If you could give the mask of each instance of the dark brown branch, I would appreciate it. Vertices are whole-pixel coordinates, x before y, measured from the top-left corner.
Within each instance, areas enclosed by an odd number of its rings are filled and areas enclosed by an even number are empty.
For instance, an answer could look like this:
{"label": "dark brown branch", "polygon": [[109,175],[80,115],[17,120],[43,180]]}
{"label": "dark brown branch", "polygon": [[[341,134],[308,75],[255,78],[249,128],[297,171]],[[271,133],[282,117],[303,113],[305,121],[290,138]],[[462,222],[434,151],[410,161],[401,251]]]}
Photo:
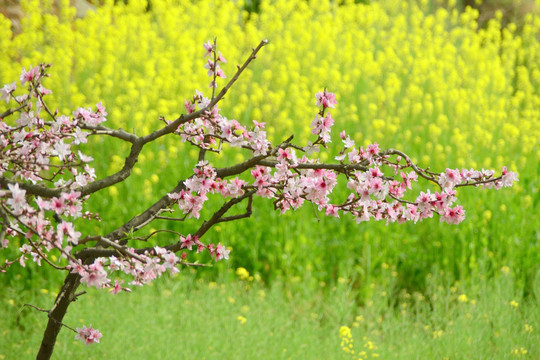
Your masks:
{"label": "dark brown branch", "polygon": [[402,199],[400,199],[391,194],[388,194],[391,198],[401,203],[415,205],[417,205],[417,203],[409,201]]}
{"label": "dark brown branch", "polygon": [[267,39],[261,41],[257,47],[253,49],[251,54],[241,67],[239,67],[236,73],[224,88],[220,92],[210,103],[208,107],[211,109],[216,104],[221,100],[232,86],[238,79],[241,74],[256,57],[257,54],[261,48],[268,44],[268,40]]}
{"label": "dark brown branch", "polygon": [[50,359],[59,332],[63,326],[62,321],[67,311],[67,309],[75,297],[75,292],[80,283],[80,276],[75,273],[69,273],[66,278],[63,286],[55,301],[55,303],[49,313],[49,319],[37,357],[37,359]]}
{"label": "dark brown branch", "polygon": [[413,170],[420,176],[426,179],[427,180],[435,183],[438,184],[438,183],[433,176],[430,177],[425,174],[425,172],[420,169],[406,154],[398,150],[394,149],[389,149],[381,151],[380,155],[382,156],[387,155],[398,155],[402,157],[406,160],[407,165],[410,165]]}
{"label": "dark brown branch", "polygon": [[0,114],[0,118],[6,118],[6,117],[11,115],[16,112],[19,111],[24,108],[27,104],[25,101],[23,104],[16,108],[10,109]]}
{"label": "dark brown branch", "polygon": [[216,221],[216,223],[226,222],[233,221],[241,219],[250,217],[252,215],[252,211],[253,193],[255,192],[251,192],[251,194],[248,199],[248,202],[245,213],[221,218]]}
{"label": "dark brown branch", "polygon": [[458,187],[471,186],[475,186],[490,183],[495,182],[502,179],[502,176],[499,176],[499,177],[487,179],[485,180],[481,180],[473,182],[467,182],[462,184],[458,184],[454,186],[457,188]]}
{"label": "dark brown branch", "polygon": [[76,301],[78,297],[79,297],[87,293],[86,291],[82,291],[80,292],[79,292],[75,294],[74,293],[74,297],[72,301]]}
{"label": "dark brown branch", "polygon": [[[211,227],[220,222],[227,221],[231,221],[236,219],[226,220],[229,218],[223,218],[224,214],[235,205],[247,198],[250,198],[250,200],[246,209],[246,214],[237,215],[239,219],[247,217],[247,213],[251,214],[251,198],[253,195],[256,191],[256,189],[252,189],[241,196],[228,201],[217,211],[214,214],[208,221],[204,221],[200,228],[192,235],[195,237],[201,238]],[[115,250],[103,248],[89,248],[81,250],[75,257],[87,262],[98,257],[108,257],[115,254]],[[176,252],[182,249],[182,243],[181,241],[164,247],[167,250]],[[154,249],[151,247],[146,247],[144,248],[139,248],[134,251],[138,254],[143,254]]]}
{"label": "dark brown branch", "polygon": [[[232,207],[247,198],[251,199],[253,195],[257,190],[252,190],[247,192],[241,196],[232,199],[227,202],[217,211],[214,214],[209,220],[204,222],[201,226],[193,235],[195,237],[200,238],[213,226],[218,223],[222,221],[230,221],[222,216],[229,211]],[[250,213],[248,214],[251,215],[251,200],[248,203],[248,209],[246,209],[246,213]],[[169,250],[176,251],[180,250],[175,247],[182,244],[174,244]],[[245,218],[244,214],[240,214],[241,218]]]}
{"label": "dark brown branch", "polygon": [[81,129],[90,130],[93,132],[89,135],[106,135],[120,139],[131,143],[135,143],[139,138],[138,136],[132,133],[127,132],[122,129],[113,129],[106,127],[102,125],[90,125],[82,123],[78,125]]}
{"label": "dark brown branch", "polygon": [[186,220],[188,214],[182,218],[175,218],[163,216],[158,216],[154,217],[154,219],[159,220],[175,221],[182,222]]}
{"label": "dark brown branch", "polygon": [[134,237],[132,238],[133,240],[146,241],[151,237],[161,232],[163,232],[172,233],[176,235],[181,236],[182,234],[176,231],[167,229],[162,229],[154,231],[148,235],[144,237]]}
{"label": "dark brown branch", "polygon": [[[369,168],[360,164],[339,164],[317,163],[312,164],[308,163],[302,163],[293,166],[292,169],[321,169],[332,170],[337,171],[343,173],[347,173],[354,170],[367,171]],[[263,160],[258,163],[258,165],[270,167],[275,167],[278,163],[277,161],[267,160]]]}
{"label": "dark brown branch", "polygon": [[123,246],[119,244],[109,240],[103,237],[100,237],[100,242],[104,243],[109,246],[112,247],[117,250],[124,255],[138,260],[143,263],[146,261],[140,257],[136,254],[129,251],[126,246]]}

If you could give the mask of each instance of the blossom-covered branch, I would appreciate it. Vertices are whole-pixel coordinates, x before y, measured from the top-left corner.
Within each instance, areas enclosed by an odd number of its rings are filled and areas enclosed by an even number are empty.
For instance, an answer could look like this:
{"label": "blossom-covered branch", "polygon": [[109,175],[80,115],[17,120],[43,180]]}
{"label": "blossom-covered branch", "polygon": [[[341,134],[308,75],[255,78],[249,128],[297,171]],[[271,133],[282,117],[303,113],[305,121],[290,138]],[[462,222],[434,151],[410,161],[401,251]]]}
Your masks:
{"label": "blossom-covered branch", "polygon": [[[116,274],[128,274],[131,286],[145,285],[167,272],[176,273],[179,266],[201,266],[187,258],[206,251],[217,261],[229,258],[229,251],[224,244],[204,243],[202,239],[214,225],[251,217],[253,204],[260,198],[269,199],[281,214],[310,203],[326,216],[337,217],[350,216],[356,221],[417,222],[437,215],[445,223],[458,224],[465,219],[465,210],[457,202],[457,188],[465,186],[500,189],[512,185],[518,175],[504,168],[498,177],[493,170],[451,169],[435,172],[420,167],[407,155],[396,149],[381,150],[377,143],[358,147],[345,130],[333,137],[332,129],[336,125],[330,111],[338,104],[335,94],[325,89],[315,94],[317,110],[311,125],[313,137],[307,144],[294,143],[294,135],[274,145],[267,137],[266,124],[255,120],[249,125],[221,115],[218,104],[267,42],[263,40],[251,53],[225,86],[216,95],[218,79],[227,78],[219,65],[227,62],[214,42],[204,44],[206,63],[212,91],[210,98],[199,91],[184,103],[185,113],[171,121],[164,119],[164,126],[144,136],[105,127],[107,111],[100,102],[94,108],[78,108],[71,115],[59,114],[48,107],[45,98],[52,92],[42,86],[42,81],[47,75],[48,64],[22,70],[20,83],[26,93],[15,97],[16,82],[0,88],[1,98],[14,106],[3,112],[0,123],[0,249],[12,247],[12,238],[19,238],[22,244],[18,258],[5,260],[2,271],[17,263],[24,266],[30,258],[39,266],[43,260],[53,268],[67,272],[65,283],[49,313],[49,320],[40,351],[44,359],[50,356],[68,306],[77,296],[75,292],[80,283],[109,290],[113,294],[130,290]],[[129,177],[145,145],[167,135],[199,149],[198,161],[190,177],[182,179],[145,210],[107,234],[83,234],[74,221],[101,221],[98,215],[84,210],[87,199],[98,191],[123,181]],[[109,136],[131,144],[122,170],[98,180],[91,165],[93,158],[80,151],[79,146],[98,136]],[[200,221],[198,230],[189,234],[160,228],[145,237],[134,234],[155,221]],[[248,160],[220,168],[215,168],[206,156],[207,152],[221,153],[228,148],[239,148],[252,153]],[[102,334],[90,326],[75,330],[78,338],[88,344],[98,342]],[[341,148],[330,163],[321,163],[315,153],[328,150],[330,142],[340,140]],[[169,234],[160,246],[148,246],[148,239],[158,233]],[[439,186],[436,192],[427,187],[416,193],[412,185],[420,180]],[[212,215],[203,221],[202,211],[209,202],[218,205]],[[347,195],[340,197],[333,192],[340,182]],[[244,212],[233,211],[246,203]],[[60,257],[50,256],[57,251]]]}

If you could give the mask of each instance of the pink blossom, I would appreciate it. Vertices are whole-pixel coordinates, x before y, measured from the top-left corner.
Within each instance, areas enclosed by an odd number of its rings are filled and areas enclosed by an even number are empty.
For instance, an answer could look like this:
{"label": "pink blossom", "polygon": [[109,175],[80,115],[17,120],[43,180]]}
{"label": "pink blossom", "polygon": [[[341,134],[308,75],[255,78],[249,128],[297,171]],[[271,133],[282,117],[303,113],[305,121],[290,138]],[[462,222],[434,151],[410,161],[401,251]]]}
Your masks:
{"label": "pink blossom", "polygon": [[31,82],[36,76],[39,70],[39,67],[37,66],[35,67],[30,69],[27,73],[23,67],[20,77],[21,85],[23,85],[27,82]]}
{"label": "pink blossom", "polygon": [[323,92],[318,92],[316,95],[316,106],[322,106],[324,110],[324,108],[334,108],[334,105],[338,104],[335,98],[335,94],[327,91],[328,90],[324,89]]}
{"label": "pink blossom", "polygon": [[389,182],[389,193],[396,198],[399,199],[403,197],[405,192],[406,188],[403,183],[401,183],[395,180],[393,180]]}
{"label": "pink blossom", "polygon": [[8,188],[11,192],[11,198],[7,200],[7,204],[11,206],[12,207],[15,214],[20,214],[23,210],[26,204],[25,193],[26,195],[26,190],[22,189],[19,188],[19,184],[8,184]]}
{"label": "pink blossom", "polygon": [[220,260],[224,259],[228,260],[229,258],[229,256],[230,250],[227,250],[224,246],[219,243],[218,244],[216,248],[215,253],[216,260]]}
{"label": "pink blossom", "polygon": [[97,343],[101,342],[99,341],[102,336],[102,335],[99,330],[95,329],[92,328],[92,326],[88,327],[84,326],[81,328],[76,328],[77,334],[74,338],[84,342],[86,346],[93,343]]}
{"label": "pink blossom", "polygon": [[204,57],[211,56],[211,55],[213,51],[213,44],[209,41],[203,45],[206,51]]}
{"label": "pink blossom", "polygon": [[[78,151],[78,153],[79,157],[82,162],[87,163],[92,162],[94,159],[90,156],[88,156],[84,154],[80,151]],[[94,170],[92,168],[85,166],[85,171],[89,173],[92,172],[93,174]],[[95,175],[89,174],[92,175],[95,179]]]}
{"label": "pink blossom", "polygon": [[253,120],[253,122],[256,128],[264,129],[263,128],[265,127],[266,123],[264,122],[258,122],[255,120]]}
{"label": "pink blossom", "polygon": [[404,216],[407,220],[412,221],[415,223],[419,220],[420,217],[416,206],[412,204],[407,204],[407,206],[404,213]]}
{"label": "pink blossom", "polygon": [[366,151],[370,159],[374,156],[378,154],[380,150],[379,145],[379,144],[375,142],[375,143],[368,145]]}
{"label": "pink blossom", "polygon": [[448,223],[449,224],[458,224],[464,220],[465,216],[465,211],[462,206],[457,206],[453,208],[446,208],[441,216],[441,222],[443,221]]}
{"label": "pink blossom", "polygon": [[432,203],[434,199],[433,193],[432,195],[428,189],[427,192],[421,192],[419,196],[417,197],[416,201],[418,208],[421,212],[425,210],[431,210],[432,206]]}
{"label": "pink blossom", "polygon": [[372,177],[382,177],[384,175],[380,169],[378,168],[380,167],[372,167],[374,168],[370,168],[368,174]]}
{"label": "pink blossom", "polygon": [[19,249],[23,254],[30,254],[32,252],[32,248],[31,246],[27,244],[23,244]]}
{"label": "pink blossom", "polygon": [[503,167],[502,174],[502,185],[505,187],[509,187],[513,185],[513,182],[519,181],[518,176],[518,174],[514,172],[509,172],[506,167]]}
{"label": "pink blossom", "polygon": [[190,101],[186,99],[184,102],[184,105],[186,110],[188,114],[195,112],[196,108],[196,106],[195,104],[190,102]]}
{"label": "pink blossom", "polygon": [[61,161],[65,160],[67,156],[71,154],[70,148],[70,144],[67,144],[62,141],[61,141],[54,143],[53,150],[53,154],[58,156],[58,157]]}
{"label": "pink blossom", "polygon": [[340,209],[336,207],[336,206],[328,204],[325,208],[325,215],[328,216],[332,216],[338,218],[339,218],[338,210]]}
{"label": "pink blossom", "polygon": [[73,144],[77,145],[83,143],[87,143],[87,137],[89,134],[89,132],[83,132],[78,126],[73,133],[73,137],[74,139]]}
{"label": "pink blossom", "polygon": [[0,88],[1,99],[3,99],[8,103],[10,99],[13,92],[16,88],[16,82],[12,82],[14,83],[4,85],[2,88]]}
{"label": "pink blossom", "polygon": [[447,168],[444,173],[441,173],[439,177],[439,182],[440,186],[444,189],[451,189],[461,182],[462,180],[461,173],[460,171],[456,169],[457,170]]}
{"label": "pink blossom", "polygon": [[94,286],[97,288],[101,288],[108,284],[110,281],[107,276],[108,276],[107,272],[104,269],[100,259],[96,259],[93,264],[91,264],[85,269],[83,269],[82,274],[80,271],[78,275],[81,275],[81,282],[85,283],[89,286]]}
{"label": "pink blossom", "polygon": [[58,241],[62,242],[64,233],[65,234],[67,234],[68,238],[69,241],[75,245],[77,245],[81,235],[81,232],[75,230],[75,229],[72,223],[63,221],[59,225],[58,223],[57,231]]}
{"label": "pink blossom", "polygon": [[278,151],[278,161],[287,160],[291,160],[293,159],[292,150],[288,149],[289,148],[285,149],[279,148]]}
{"label": "pink blossom", "polygon": [[221,52],[218,51],[217,61],[219,61],[223,63],[227,63],[227,61],[223,56],[221,53]]}
{"label": "pink blossom", "polygon": [[[35,123],[36,119],[36,117],[33,111],[30,111],[26,112],[22,112],[20,118],[16,120],[17,125],[22,126],[30,127],[31,124]],[[26,140],[32,133],[28,134],[27,132],[24,139]]]}
{"label": "pink blossom", "polygon": [[123,260],[116,258],[118,257],[112,256],[110,257],[109,258],[109,268],[111,271],[115,271],[119,270],[123,271],[126,265]]}
{"label": "pink blossom", "polygon": [[45,88],[40,84],[37,89],[41,96],[44,96],[52,93],[52,91],[48,89]]}
{"label": "pink blossom", "polygon": [[245,181],[241,180],[237,177],[234,178],[236,179],[231,180],[227,186],[227,196],[233,197],[237,197],[243,195],[244,193],[243,186],[247,184]]}
{"label": "pink blossom", "polygon": [[222,78],[226,78],[226,76],[223,71],[217,63],[215,65],[212,60],[208,59],[207,63],[204,67],[208,70],[207,75],[210,76],[214,76]]}
{"label": "pink blossom", "polygon": [[96,104],[96,106],[98,113],[104,117],[105,117],[109,114],[106,111],[105,107],[102,104],[102,102],[100,102]]}
{"label": "pink blossom", "polygon": [[[346,135],[346,137],[342,137],[342,140],[344,144],[345,149],[351,148],[355,146],[355,141],[350,138],[349,135]],[[345,134],[344,130],[342,133],[343,134]]]}
{"label": "pink blossom", "polygon": [[179,259],[173,252],[167,252],[160,257],[164,260],[163,265],[164,267],[169,269],[171,273],[175,273],[179,272],[179,270],[176,266],[177,263],[178,265]]}
{"label": "pink blossom", "polygon": [[196,244],[195,243],[192,238],[191,235],[192,234],[190,234],[185,237],[181,236],[180,238],[181,244],[182,242],[181,249],[186,248],[191,251],[192,250],[192,246]]}
{"label": "pink blossom", "polygon": [[111,293],[115,295],[119,293],[119,292],[123,290],[122,286],[121,285],[123,282],[123,280],[117,281],[119,280],[115,280],[115,282],[114,286],[110,291]]}

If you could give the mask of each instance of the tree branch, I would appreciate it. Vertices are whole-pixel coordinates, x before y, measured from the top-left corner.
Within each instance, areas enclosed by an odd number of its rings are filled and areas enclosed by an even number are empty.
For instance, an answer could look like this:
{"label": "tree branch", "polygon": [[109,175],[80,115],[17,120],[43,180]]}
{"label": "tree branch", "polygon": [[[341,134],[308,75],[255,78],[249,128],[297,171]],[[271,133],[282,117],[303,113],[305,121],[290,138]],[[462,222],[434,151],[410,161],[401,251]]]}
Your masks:
{"label": "tree branch", "polygon": [[[200,228],[193,234],[194,237],[201,238],[211,227],[220,222],[225,221],[232,221],[230,220],[225,220],[228,218],[223,218],[223,215],[235,205],[247,198],[251,199],[256,190],[251,190],[238,197],[232,199],[227,202],[217,211],[213,215],[208,221],[204,221]],[[178,243],[167,249],[173,251],[177,251],[181,249],[175,247],[182,244]],[[248,203],[248,207],[246,210],[246,215],[248,212],[251,216],[251,207],[252,199]],[[246,218],[245,214],[241,214],[239,218]]]}

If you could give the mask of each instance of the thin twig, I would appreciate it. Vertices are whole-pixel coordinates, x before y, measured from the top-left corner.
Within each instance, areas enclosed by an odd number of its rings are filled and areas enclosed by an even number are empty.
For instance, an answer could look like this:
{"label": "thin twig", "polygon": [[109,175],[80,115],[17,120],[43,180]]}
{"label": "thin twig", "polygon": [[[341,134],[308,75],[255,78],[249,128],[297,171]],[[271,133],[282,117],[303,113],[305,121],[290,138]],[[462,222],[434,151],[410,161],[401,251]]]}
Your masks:
{"label": "thin twig", "polygon": [[5,118],[22,109],[26,106],[27,106],[27,101],[25,102],[23,102],[23,104],[16,108],[10,109],[9,109],[3,113],[0,114],[0,118]]}
{"label": "thin twig", "polygon": [[214,100],[215,96],[215,92],[217,85],[216,81],[217,75],[216,69],[217,63],[217,38],[214,38],[213,51],[213,58],[214,56],[213,67],[214,65],[213,72],[212,95],[211,99]]}
{"label": "thin twig", "polygon": [[[23,303],[23,308],[27,306],[30,307],[34,308],[36,310],[41,312],[50,313],[50,310],[43,309],[36,306],[32,304],[29,304],[25,303],[24,305]],[[22,311],[22,308],[21,309]]]}
{"label": "thin twig", "polygon": [[131,252],[127,250],[127,247],[121,245],[107,239],[107,238],[102,237],[101,236],[100,241],[114,248],[123,254],[136,259],[143,263],[146,261],[136,254]]}
{"label": "thin twig", "polygon": [[180,236],[182,236],[182,234],[176,231],[171,230],[167,229],[159,229],[161,230],[156,230],[144,237],[136,237],[132,238],[133,240],[146,241],[151,237],[161,232],[173,233],[174,234]]}

